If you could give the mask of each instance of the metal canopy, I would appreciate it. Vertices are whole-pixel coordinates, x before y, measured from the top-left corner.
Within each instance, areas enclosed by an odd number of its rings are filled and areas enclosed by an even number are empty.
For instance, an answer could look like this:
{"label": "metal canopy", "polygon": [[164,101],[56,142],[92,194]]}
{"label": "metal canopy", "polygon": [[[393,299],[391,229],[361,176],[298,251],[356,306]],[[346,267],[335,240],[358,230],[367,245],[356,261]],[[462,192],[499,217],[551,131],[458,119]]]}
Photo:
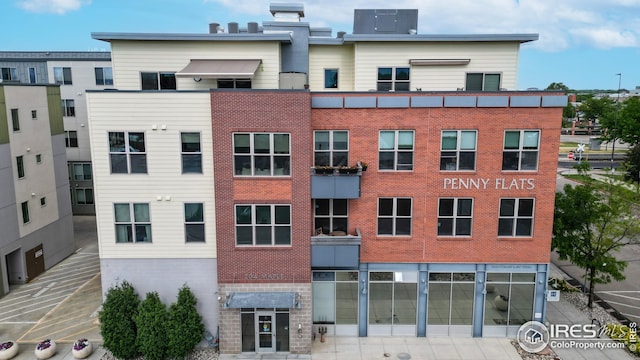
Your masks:
{"label": "metal canopy", "polygon": [[186,67],[176,73],[176,76],[181,77],[208,78],[253,78],[258,67],[261,63],[260,59],[227,60],[215,59],[192,59]]}
{"label": "metal canopy", "polygon": [[234,292],[228,298],[225,305],[226,308],[294,308],[296,304],[296,292]]}

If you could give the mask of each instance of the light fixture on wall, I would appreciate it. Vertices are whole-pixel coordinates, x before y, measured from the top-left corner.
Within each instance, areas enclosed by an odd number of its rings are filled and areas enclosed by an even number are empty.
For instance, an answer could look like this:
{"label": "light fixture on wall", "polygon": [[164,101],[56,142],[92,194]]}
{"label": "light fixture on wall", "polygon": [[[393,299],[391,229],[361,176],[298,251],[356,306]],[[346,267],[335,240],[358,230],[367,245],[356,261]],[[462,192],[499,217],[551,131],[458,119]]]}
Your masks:
{"label": "light fixture on wall", "polygon": [[361,291],[362,295],[367,295],[367,287],[366,280],[364,279],[360,280],[362,281],[362,289]]}

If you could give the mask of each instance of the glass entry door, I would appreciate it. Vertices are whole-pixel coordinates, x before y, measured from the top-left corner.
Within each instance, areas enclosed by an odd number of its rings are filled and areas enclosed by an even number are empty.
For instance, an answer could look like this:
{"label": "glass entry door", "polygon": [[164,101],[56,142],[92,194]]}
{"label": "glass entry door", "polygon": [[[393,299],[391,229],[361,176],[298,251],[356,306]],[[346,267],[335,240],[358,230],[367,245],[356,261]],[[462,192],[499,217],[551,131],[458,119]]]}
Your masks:
{"label": "glass entry door", "polygon": [[264,312],[256,312],[256,332],[257,352],[275,352],[275,326],[274,328],[275,323],[274,319],[275,319],[274,312]]}

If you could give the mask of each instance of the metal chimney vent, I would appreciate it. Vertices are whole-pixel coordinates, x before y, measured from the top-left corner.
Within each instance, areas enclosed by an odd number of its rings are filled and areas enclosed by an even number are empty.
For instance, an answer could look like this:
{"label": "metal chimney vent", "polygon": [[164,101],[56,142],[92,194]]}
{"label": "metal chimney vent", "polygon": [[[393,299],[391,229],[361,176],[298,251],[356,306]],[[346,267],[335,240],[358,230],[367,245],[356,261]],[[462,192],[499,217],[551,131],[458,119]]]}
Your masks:
{"label": "metal chimney vent", "polygon": [[239,26],[237,22],[229,22],[228,25],[228,33],[238,33],[239,31]]}
{"label": "metal chimney vent", "polygon": [[256,22],[249,22],[247,25],[248,34],[249,33],[257,33],[258,31],[258,23]]}
{"label": "metal chimney vent", "polygon": [[214,34],[218,32],[219,24],[220,23],[210,23],[209,26],[209,33]]}

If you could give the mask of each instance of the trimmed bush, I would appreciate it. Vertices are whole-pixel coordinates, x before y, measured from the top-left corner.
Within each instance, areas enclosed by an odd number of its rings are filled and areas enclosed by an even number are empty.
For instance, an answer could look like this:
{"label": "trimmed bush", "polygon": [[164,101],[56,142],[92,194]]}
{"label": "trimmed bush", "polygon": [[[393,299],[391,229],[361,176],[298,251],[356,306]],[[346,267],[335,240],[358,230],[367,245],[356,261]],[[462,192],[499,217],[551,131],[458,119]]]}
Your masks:
{"label": "trimmed bush", "polygon": [[162,360],[166,354],[167,344],[167,335],[166,328],[168,317],[166,306],[161,301],[157,292],[151,292],[146,294],[146,298],[140,304],[135,321],[137,328],[137,340],[138,348],[144,356],[146,360]]}
{"label": "trimmed bush", "polygon": [[137,314],[140,301],[136,292],[130,283],[123,281],[122,285],[116,285],[108,289],[105,300],[99,313],[100,325],[100,329],[103,340],[103,347],[108,350],[116,357],[120,359],[131,359],[137,357],[139,354],[136,342],[136,337],[137,331],[134,319]]}
{"label": "trimmed bush", "polygon": [[610,324],[606,324],[606,333],[611,339],[623,342],[625,343],[627,349],[633,354],[640,357],[640,340],[639,336],[637,332],[637,324],[632,331],[627,325]]}
{"label": "trimmed bush", "polygon": [[171,358],[178,359],[185,358],[188,354],[192,352],[196,345],[202,340],[205,329],[201,317],[196,308],[197,300],[186,284],[179,291],[177,301],[169,307],[168,316],[168,324],[167,328],[168,344],[167,355]]}

